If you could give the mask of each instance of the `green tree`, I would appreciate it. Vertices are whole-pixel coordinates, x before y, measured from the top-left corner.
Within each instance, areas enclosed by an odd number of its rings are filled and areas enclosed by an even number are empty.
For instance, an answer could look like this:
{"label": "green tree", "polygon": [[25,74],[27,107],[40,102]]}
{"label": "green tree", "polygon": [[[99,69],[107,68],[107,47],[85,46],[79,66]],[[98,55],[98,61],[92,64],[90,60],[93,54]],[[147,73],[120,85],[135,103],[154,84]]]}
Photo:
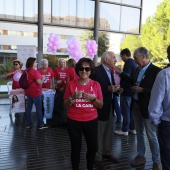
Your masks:
{"label": "green tree", "polygon": [[[109,34],[105,32],[99,32],[98,37],[98,54],[99,58],[101,56],[103,52],[107,51],[109,47]],[[91,31],[85,31],[81,34],[80,39],[82,47],[83,55],[86,56],[86,49],[85,47],[87,40],[92,40],[94,39],[93,32]]]}
{"label": "green tree", "polygon": [[162,67],[166,62],[167,57],[166,51],[167,47],[170,43],[170,11],[170,0],[163,0],[157,7],[157,9],[155,13],[152,17],[148,17],[145,24],[142,25],[142,31],[140,36],[137,37],[139,38],[134,38],[134,36],[126,36],[126,37],[121,45],[121,48],[130,48],[128,49],[133,50],[136,48],[140,46],[144,46],[145,47],[149,50],[150,54],[150,58],[152,62],[156,63]]}

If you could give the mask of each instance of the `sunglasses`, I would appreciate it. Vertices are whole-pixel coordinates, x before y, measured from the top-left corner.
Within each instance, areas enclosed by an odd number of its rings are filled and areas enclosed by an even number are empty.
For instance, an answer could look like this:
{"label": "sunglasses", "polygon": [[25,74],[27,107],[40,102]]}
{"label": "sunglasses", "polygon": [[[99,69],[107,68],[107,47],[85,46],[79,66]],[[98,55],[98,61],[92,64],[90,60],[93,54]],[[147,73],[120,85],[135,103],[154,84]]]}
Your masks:
{"label": "sunglasses", "polygon": [[84,69],[87,73],[88,72],[92,69],[89,67],[81,67],[80,66],[79,71],[84,71]]}
{"label": "sunglasses", "polygon": [[19,64],[14,64],[12,65],[17,66]]}

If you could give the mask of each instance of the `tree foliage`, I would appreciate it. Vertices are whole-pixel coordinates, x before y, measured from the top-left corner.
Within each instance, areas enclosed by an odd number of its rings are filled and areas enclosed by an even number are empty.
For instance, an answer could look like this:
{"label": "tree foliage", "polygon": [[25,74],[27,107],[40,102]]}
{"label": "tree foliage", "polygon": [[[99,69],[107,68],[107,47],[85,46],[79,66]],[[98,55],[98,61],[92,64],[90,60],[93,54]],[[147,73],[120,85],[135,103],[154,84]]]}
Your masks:
{"label": "tree foliage", "polygon": [[166,51],[167,47],[170,43],[170,11],[170,0],[163,0],[157,7],[157,9],[154,15],[150,17],[147,18],[146,23],[142,25],[142,30],[141,35],[137,38],[131,35],[126,36],[126,37],[121,45],[121,48],[130,48],[128,49],[133,50],[136,48],[140,46],[144,46],[145,47],[149,50],[150,54],[150,58],[152,62],[159,63],[165,63],[167,57]]}
{"label": "tree foliage", "polygon": [[[98,37],[98,56],[100,57],[103,53],[104,52],[108,50],[109,46],[109,40],[108,33],[104,32],[99,32]],[[83,56],[86,56],[86,49],[85,47],[87,40],[92,40],[94,39],[93,32],[91,31],[85,31],[81,34],[80,39],[82,46]]]}

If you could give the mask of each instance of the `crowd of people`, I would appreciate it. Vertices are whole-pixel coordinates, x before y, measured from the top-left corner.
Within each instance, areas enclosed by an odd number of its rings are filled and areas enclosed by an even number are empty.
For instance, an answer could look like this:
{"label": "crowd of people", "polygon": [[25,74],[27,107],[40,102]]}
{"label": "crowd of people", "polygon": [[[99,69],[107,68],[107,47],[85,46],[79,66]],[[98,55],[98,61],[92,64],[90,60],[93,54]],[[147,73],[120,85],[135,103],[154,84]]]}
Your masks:
{"label": "crowd of people", "polygon": [[[25,69],[29,70],[28,75],[28,82],[32,84],[24,91],[27,97],[26,118],[26,128],[29,128],[33,125],[31,119],[31,111],[33,103],[36,107],[38,128],[42,129],[50,127],[43,122],[42,103],[42,88],[52,88],[56,90],[55,107],[59,110],[65,110],[65,115],[67,123],[67,128],[71,144],[71,161],[73,170],[79,170],[80,157],[82,141],[82,135],[84,135],[87,147],[86,157],[88,170],[92,170],[94,165],[100,170],[107,170],[102,160],[106,159],[116,164],[120,162],[118,158],[114,156],[112,149],[112,138],[113,134],[118,135],[123,135],[127,136],[130,134],[136,135],[137,139],[137,155],[131,162],[131,167],[137,167],[146,163],[146,151],[145,136],[147,137],[152,155],[153,166],[152,170],[170,170],[170,139],[169,135],[170,129],[170,87],[169,83],[170,73],[170,66],[162,70],[151,62],[149,58],[149,51],[144,47],[138,47],[133,53],[133,59],[129,49],[124,49],[120,52],[120,56],[124,62],[123,70],[116,66],[116,56],[114,52],[110,51],[104,52],[101,57],[101,64],[96,67],[91,59],[87,58],[82,58],[76,63],[74,59],[69,59],[66,67],[66,61],[62,57],[58,62],[58,66],[53,71],[48,65],[48,59],[42,59],[41,63],[43,68],[35,69],[37,67],[36,58],[28,58]],[[12,78],[15,72],[23,72],[22,68],[22,64],[18,59],[13,62],[15,68],[5,75]],[[113,131],[114,119],[114,112],[118,112],[117,117],[117,122],[122,122],[121,130]],[[114,74],[117,74],[120,79],[120,84],[116,82]],[[19,84],[14,81],[13,89],[19,88]],[[167,50],[168,58],[170,62],[170,45]],[[120,107],[119,105],[118,98],[120,98]],[[122,118],[121,121],[120,114]]]}

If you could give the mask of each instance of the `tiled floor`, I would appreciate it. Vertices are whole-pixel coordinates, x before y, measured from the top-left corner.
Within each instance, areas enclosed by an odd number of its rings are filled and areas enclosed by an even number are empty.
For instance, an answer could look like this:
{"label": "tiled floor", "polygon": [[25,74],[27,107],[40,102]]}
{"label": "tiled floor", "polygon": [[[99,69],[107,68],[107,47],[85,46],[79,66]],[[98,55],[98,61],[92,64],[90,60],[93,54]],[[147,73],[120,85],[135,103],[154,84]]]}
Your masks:
{"label": "tiled floor", "polygon": [[[12,116],[9,116],[9,104],[8,99],[0,99],[0,170],[71,170],[70,153],[71,152],[69,139],[67,131],[65,127],[50,128],[45,130],[38,130],[36,127],[36,114],[34,113],[32,114],[34,125],[31,129],[26,129],[24,122],[24,114],[19,112],[19,116],[16,120],[14,113]],[[130,162],[136,154],[136,136],[130,135],[127,137],[122,137],[113,135],[113,148],[112,152],[115,156],[120,158],[120,163],[116,165],[106,160],[103,161],[108,170],[141,170],[145,169],[149,170],[153,168],[152,167],[151,154],[148,147],[148,141],[147,143],[146,151],[147,161],[145,167],[133,168],[130,166]],[[81,156],[80,170],[86,170],[86,162],[85,158],[86,146],[84,140],[83,142]],[[117,126],[113,128],[118,128]],[[96,167],[93,168],[96,170]]]}

